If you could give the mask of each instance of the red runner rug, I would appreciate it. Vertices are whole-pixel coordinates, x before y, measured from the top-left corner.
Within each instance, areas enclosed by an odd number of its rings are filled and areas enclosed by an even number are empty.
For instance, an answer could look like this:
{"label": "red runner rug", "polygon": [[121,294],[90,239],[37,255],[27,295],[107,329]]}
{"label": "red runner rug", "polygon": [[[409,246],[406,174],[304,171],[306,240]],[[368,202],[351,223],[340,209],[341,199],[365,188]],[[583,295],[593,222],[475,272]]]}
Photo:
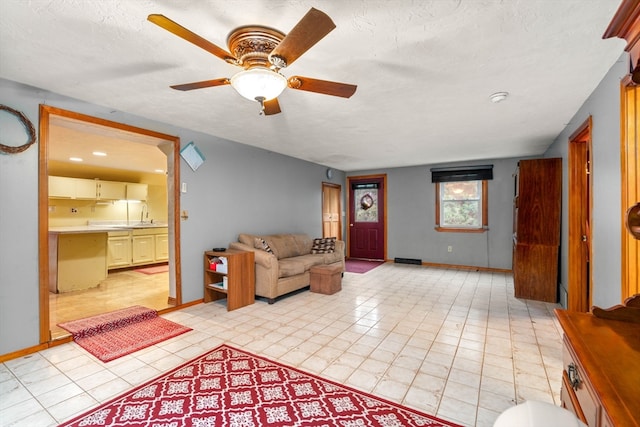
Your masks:
{"label": "red runner rug", "polygon": [[137,272],[144,274],[151,275],[161,273],[165,273],[169,271],[169,266],[167,264],[161,265],[160,265],[143,268],[133,270]]}
{"label": "red runner rug", "polygon": [[156,311],[142,306],[133,306],[128,308],[91,317],[58,324],[62,328],[71,333],[75,342],[103,362],[107,362],[189,331],[192,329],[159,317]]}
{"label": "red runner rug", "polygon": [[428,426],[433,427],[460,426],[345,386],[226,345],[222,345],[194,359],[61,425],[66,426],[212,426],[298,426],[302,427],[323,426]]}
{"label": "red runner rug", "polygon": [[345,271],[352,273],[365,273],[384,263],[384,261],[373,261],[354,259],[346,259],[345,262]]}

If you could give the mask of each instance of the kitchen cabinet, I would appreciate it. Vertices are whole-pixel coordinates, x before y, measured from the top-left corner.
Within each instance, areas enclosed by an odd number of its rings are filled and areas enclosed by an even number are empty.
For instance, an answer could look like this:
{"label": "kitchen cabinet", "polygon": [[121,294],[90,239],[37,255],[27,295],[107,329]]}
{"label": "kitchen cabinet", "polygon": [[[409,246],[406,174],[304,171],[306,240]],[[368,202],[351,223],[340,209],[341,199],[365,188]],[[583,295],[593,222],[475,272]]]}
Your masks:
{"label": "kitchen cabinet", "polygon": [[166,227],[146,227],[144,228],[136,228],[119,231],[110,231],[108,234],[108,268],[112,269],[149,264],[160,262],[166,262],[169,258],[168,231]]}
{"label": "kitchen cabinet", "polygon": [[55,176],[48,176],[48,191],[49,197],[54,198],[83,199],[96,199],[96,181],[91,179],[87,179]]}
{"label": "kitchen cabinet", "polygon": [[126,197],[126,183],[122,182],[111,181],[107,181],[98,180],[96,183],[96,191],[97,199],[104,200],[124,200]]}
{"label": "kitchen cabinet", "polygon": [[148,193],[148,185],[139,183],[131,183],[116,181],[109,181],[90,179],[56,176],[48,176],[48,197],[53,198],[80,199],[93,200],[137,200],[146,201]]}
{"label": "kitchen cabinet", "polygon": [[518,163],[518,169],[515,175],[515,194],[513,208],[514,231],[513,238],[513,270],[515,297],[550,302],[557,302],[557,293],[560,233],[561,194],[562,188],[562,166],[560,158],[544,158],[546,159],[522,160]]}
{"label": "kitchen cabinet", "polygon": [[155,235],[155,261],[167,261],[169,258],[169,241],[168,234],[164,233],[166,234],[161,234]]}
{"label": "kitchen cabinet", "polygon": [[108,269],[127,267],[131,265],[131,240],[130,231],[116,231],[108,233]]}
{"label": "kitchen cabinet", "polygon": [[135,200],[146,201],[148,193],[148,184],[132,183],[126,183],[126,200]]}
{"label": "kitchen cabinet", "polygon": [[155,240],[153,235],[145,235],[141,236],[132,236],[132,264],[145,264],[154,262],[155,258]]}

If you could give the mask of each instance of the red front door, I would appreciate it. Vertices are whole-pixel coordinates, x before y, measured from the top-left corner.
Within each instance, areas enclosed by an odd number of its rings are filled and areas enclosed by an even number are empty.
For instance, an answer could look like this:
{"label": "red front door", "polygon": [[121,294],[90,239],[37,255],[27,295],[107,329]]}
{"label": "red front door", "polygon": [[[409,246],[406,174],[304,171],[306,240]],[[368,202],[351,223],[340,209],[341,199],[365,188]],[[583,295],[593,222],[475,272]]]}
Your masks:
{"label": "red front door", "polygon": [[384,239],[385,219],[384,186],[384,176],[349,179],[349,198],[350,202],[349,213],[349,254],[350,258],[372,259],[383,260],[385,244]]}

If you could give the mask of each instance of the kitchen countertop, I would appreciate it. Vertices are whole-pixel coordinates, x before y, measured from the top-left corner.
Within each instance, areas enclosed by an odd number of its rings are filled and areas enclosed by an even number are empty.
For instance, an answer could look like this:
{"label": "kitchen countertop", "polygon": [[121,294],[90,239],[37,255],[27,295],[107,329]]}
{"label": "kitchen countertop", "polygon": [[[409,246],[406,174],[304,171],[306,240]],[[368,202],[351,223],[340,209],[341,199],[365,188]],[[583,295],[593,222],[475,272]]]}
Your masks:
{"label": "kitchen countertop", "polygon": [[60,234],[96,233],[104,233],[112,231],[122,231],[139,229],[165,228],[169,225],[160,223],[146,223],[142,225],[138,224],[133,224],[129,225],[123,224],[85,225],[50,227],[49,228],[49,233]]}

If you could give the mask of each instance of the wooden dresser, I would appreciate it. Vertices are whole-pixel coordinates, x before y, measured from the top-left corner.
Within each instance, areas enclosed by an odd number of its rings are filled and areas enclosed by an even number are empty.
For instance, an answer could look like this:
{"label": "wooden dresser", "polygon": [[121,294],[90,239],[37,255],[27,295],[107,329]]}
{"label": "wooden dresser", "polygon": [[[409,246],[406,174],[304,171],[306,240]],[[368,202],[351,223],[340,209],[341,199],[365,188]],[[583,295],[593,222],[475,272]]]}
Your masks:
{"label": "wooden dresser", "polygon": [[562,406],[570,410],[590,427],[627,427],[640,426],[640,308],[635,308],[637,319],[633,320],[626,314],[621,317],[626,320],[615,320],[606,317],[617,317],[612,312],[623,305],[609,310],[593,309],[599,310],[603,317],[589,313],[580,313],[557,309],[556,315],[564,331],[563,361],[564,365],[561,394]]}

